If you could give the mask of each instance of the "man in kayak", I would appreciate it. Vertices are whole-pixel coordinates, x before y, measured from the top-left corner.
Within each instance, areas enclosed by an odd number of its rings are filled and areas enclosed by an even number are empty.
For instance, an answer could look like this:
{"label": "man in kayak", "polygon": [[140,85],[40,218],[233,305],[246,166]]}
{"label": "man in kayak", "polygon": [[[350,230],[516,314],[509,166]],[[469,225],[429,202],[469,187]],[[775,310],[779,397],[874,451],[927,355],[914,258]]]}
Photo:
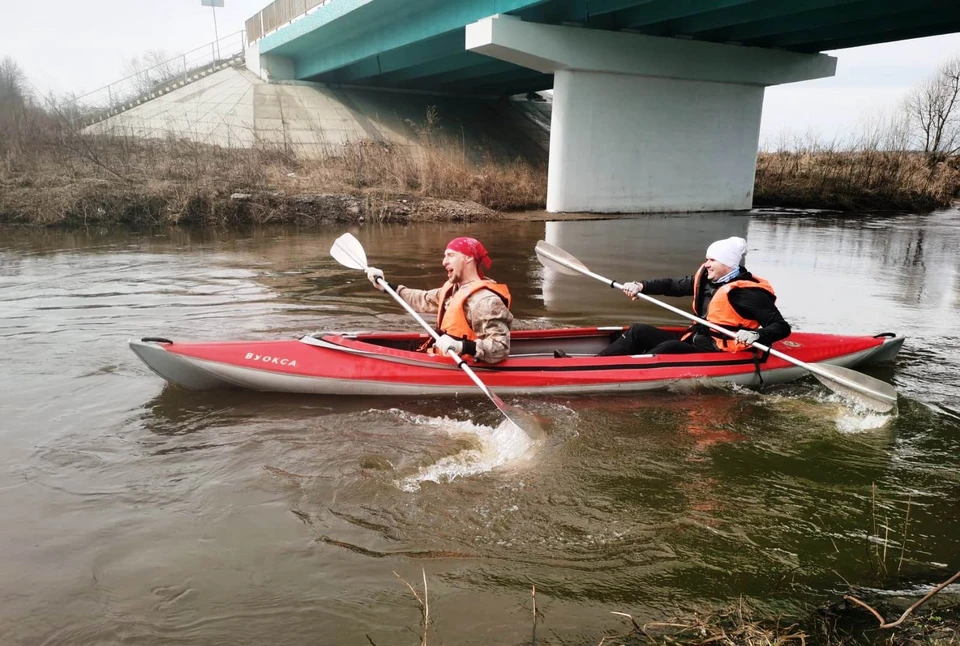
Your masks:
{"label": "man in kayak", "polygon": [[[485,248],[478,240],[468,237],[458,237],[451,241],[445,249],[442,264],[447,273],[447,282],[439,288],[431,290],[416,290],[401,285],[396,288],[397,294],[416,310],[425,313],[437,313],[437,329],[442,336],[434,346],[425,345],[423,350],[443,354],[453,348],[458,354],[472,356],[475,360],[487,363],[497,363],[508,357],[510,348],[510,328],[513,318],[509,310],[511,296],[507,286],[485,277],[483,271],[491,267],[492,262]],[[367,270],[368,278],[378,290],[384,290],[377,278],[383,278],[383,271],[370,266]]]}
{"label": "man in kayak", "polygon": [[620,337],[600,352],[598,356],[711,352],[716,351],[737,352],[747,349],[757,341],[767,346],[788,336],[792,330],[775,305],[776,296],[772,286],[764,279],[750,273],[742,264],[747,242],[738,236],[711,243],[707,250],[705,261],[696,275],[674,278],[665,278],[627,283],[622,287],[625,294],[635,300],[640,292],[651,295],[676,296],[693,296],[693,312],[699,317],[736,332],[736,338],[731,338],[697,323],[681,333],[666,331],[647,324],[634,324]]}

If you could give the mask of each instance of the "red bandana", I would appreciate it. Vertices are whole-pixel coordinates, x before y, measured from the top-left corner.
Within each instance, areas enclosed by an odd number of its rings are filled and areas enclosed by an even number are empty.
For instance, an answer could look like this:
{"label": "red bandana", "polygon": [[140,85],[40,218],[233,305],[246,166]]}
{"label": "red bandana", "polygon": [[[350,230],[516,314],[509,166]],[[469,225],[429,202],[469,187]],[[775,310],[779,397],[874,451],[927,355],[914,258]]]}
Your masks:
{"label": "red bandana", "polygon": [[478,273],[483,277],[483,269],[488,269],[492,266],[492,261],[483,245],[476,239],[469,237],[459,237],[454,239],[447,245],[446,249],[452,250],[475,259],[478,265]]}

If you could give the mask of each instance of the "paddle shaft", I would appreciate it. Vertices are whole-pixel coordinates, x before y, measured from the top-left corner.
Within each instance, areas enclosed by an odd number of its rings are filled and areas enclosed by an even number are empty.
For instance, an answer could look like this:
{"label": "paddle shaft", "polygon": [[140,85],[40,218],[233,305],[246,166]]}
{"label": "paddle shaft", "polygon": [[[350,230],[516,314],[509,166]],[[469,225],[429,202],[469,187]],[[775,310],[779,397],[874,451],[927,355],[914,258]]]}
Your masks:
{"label": "paddle shaft", "polygon": [[[760,343],[754,343],[752,346],[817,375],[856,391],[868,393],[885,401],[889,401],[890,397],[820,368],[814,364],[809,364]],[[736,333],[683,310],[639,292],[635,295],[686,318],[732,338],[736,338]],[[623,289],[623,284],[595,273],[583,266],[568,261],[545,250],[538,251],[549,257],[551,261],[555,262],[606,284],[613,288]]]}
{"label": "paddle shaft", "polygon": [[[440,336],[436,330],[432,327],[382,278],[378,276],[377,281],[385,290],[389,294],[433,337],[434,341],[440,341]],[[448,355],[456,361],[458,366],[468,375],[475,384],[496,406],[502,410],[504,405],[501,399],[491,392],[464,360],[452,348],[448,351]]]}

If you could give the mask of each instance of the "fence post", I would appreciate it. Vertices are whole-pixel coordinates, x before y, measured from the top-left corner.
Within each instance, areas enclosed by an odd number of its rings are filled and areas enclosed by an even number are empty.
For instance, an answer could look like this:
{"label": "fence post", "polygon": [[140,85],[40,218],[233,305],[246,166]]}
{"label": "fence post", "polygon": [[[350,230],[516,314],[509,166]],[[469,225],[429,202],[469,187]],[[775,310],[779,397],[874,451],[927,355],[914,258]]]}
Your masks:
{"label": "fence post", "polygon": [[186,54],[182,54],[183,74],[183,84],[186,85],[188,81],[187,70]]}
{"label": "fence post", "polygon": [[214,42],[215,43],[211,43],[211,47],[212,57],[213,62],[211,66],[212,71],[216,64],[216,43]]}
{"label": "fence post", "polygon": [[113,104],[112,92],[111,89],[110,84],[107,85],[108,99],[108,110],[113,108]]}

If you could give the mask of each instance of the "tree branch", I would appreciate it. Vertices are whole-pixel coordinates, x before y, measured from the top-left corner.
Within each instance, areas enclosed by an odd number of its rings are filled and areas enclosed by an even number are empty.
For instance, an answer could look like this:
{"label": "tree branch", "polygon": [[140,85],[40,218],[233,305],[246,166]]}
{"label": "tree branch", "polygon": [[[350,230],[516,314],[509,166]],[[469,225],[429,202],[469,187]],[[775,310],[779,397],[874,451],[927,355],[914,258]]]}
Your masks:
{"label": "tree branch", "polygon": [[951,577],[926,594],[925,596],[905,610],[897,621],[886,623],[881,615],[873,608],[864,602],[856,598],[849,595],[844,595],[844,599],[852,602],[871,612],[877,618],[880,623],[879,628],[884,629],[894,628],[900,625],[913,611],[960,577],[960,570]]}

